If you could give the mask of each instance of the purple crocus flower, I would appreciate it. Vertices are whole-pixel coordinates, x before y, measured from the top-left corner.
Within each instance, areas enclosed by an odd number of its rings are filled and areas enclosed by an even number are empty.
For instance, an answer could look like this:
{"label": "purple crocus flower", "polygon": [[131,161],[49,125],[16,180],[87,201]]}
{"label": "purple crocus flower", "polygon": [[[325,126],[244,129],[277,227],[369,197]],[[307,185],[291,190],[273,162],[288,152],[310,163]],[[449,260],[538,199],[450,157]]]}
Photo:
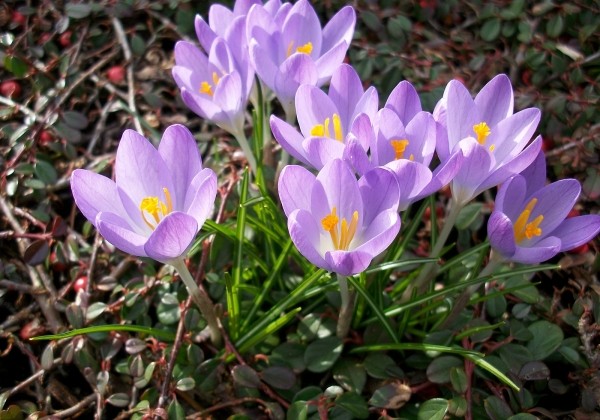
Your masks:
{"label": "purple crocus flower", "polygon": [[284,108],[287,116],[294,115],[293,103],[296,91],[301,84],[308,84],[320,86],[330,79],[334,71],[343,60],[352,39],[356,19],[354,9],[349,6],[342,8],[323,29],[316,13],[308,0],[300,0],[292,6],[285,4],[273,15],[266,7],[258,4],[252,6],[247,16],[246,34],[249,45],[250,61],[259,77],[276,95]]}
{"label": "purple crocus flower", "polygon": [[[286,122],[273,115],[270,120],[271,128],[275,138],[289,154],[299,161],[318,170],[331,160],[343,157],[346,139],[349,133],[354,132],[362,139],[366,138],[361,133],[372,131],[370,120],[376,115],[378,104],[378,96],[375,87],[370,87],[365,91],[358,75],[352,67],[346,64],[341,64],[332,75],[328,95],[315,86],[306,84],[299,87],[295,97],[295,102],[300,132]],[[361,146],[366,149],[369,145],[364,141]]]}
{"label": "purple crocus flower", "polygon": [[384,108],[377,113],[374,122],[374,130],[365,130],[361,132],[363,142],[367,141],[368,147],[364,147],[359,137],[351,134],[343,157],[350,162],[360,176],[377,166],[385,166],[395,173],[402,192],[399,207],[400,211],[405,210],[409,204],[434,193],[450,182],[460,168],[463,154],[459,151],[454,153],[432,172],[429,168],[435,150],[437,134],[436,122],[431,114],[422,110],[420,100],[414,87],[408,82],[402,81],[393,90]]}
{"label": "purple crocus flower", "polygon": [[78,169],[71,175],[71,187],[75,202],[83,214],[98,230],[106,240],[121,250],[136,256],[146,256],[164,263],[173,261],[186,254],[200,228],[213,211],[217,185],[216,174],[209,168],[202,169],[202,162],[194,137],[183,125],[172,125],[165,130],[158,150],[142,136],[133,130],[125,130],[117,150],[115,169],[115,181],[91,171]]}
{"label": "purple crocus flower", "polygon": [[192,44],[185,41],[179,41],[175,46],[175,58],[176,64],[173,68],[172,73],[177,84],[180,88],[183,101],[196,114],[212,122],[237,137],[243,135],[244,111],[248,96],[248,89],[245,85],[240,74],[236,69],[235,61],[225,41],[221,38],[216,38],[210,48],[208,56]]}
{"label": "purple crocus flower", "polygon": [[367,173],[357,181],[353,171],[344,161],[337,159],[326,164],[316,177],[302,166],[290,165],[283,168],[278,185],[279,195],[284,211],[288,218],[288,227],[292,240],[300,252],[312,263],[317,266],[344,276],[354,275],[365,270],[373,258],[385,250],[395,238],[400,228],[400,220],[397,210],[400,192],[396,179],[392,172],[384,168],[377,168]]}
{"label": "purple crocus flower", "polygon": [[578,198],[581,188],[579,182],[574,179],[563,179],[545,186],[546,166],[543,153],[540,153],[534,163],[519,175],[515,175],[500,187],[495,202],[495,208],[488,222],[488,235],[492,248],[506,259],[515,262],[530,264],[540,263],[554,257],[557,253],[575,248],[593,239],[600,231],[600,215],[588,215],[566,218]]}
{"label": "purple crocus flower", "polygon": [[535,108],[528,108],[513,115],[513,92],[509,78],[502,74],[495,77],[483,87],[474,100],[463,84],[455,80],[449,82],[442,98],[434,111],[434,116],[439,123],[447,128],[447,133],[438,137],[437,152],[441,162],[446,161],[452,153],[460,149],[464,156],[461,168],[451,183],[454,201],[461,205],[465,204],[481,192],[503,182],[511,176],[524,170],[535,158],[541,147],[541,139],[539,135],[527,148],[526,146],[540,121],[540,111]]}

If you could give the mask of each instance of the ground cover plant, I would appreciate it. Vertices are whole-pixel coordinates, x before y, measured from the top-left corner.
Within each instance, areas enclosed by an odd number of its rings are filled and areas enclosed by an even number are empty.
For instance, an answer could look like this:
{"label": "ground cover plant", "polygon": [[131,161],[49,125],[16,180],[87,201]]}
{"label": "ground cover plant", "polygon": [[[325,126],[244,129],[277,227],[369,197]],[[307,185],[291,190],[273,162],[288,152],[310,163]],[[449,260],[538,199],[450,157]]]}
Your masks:
{"label": "ground cover plant", "polygon": [[0,103],[2,161],[0,318],[0,416],[4,419],[52,417],[57,418],[492,418],[596,418],[599,406],[597,239],[600,189],[598,107],[600,9],[589,2],[371,2],[314,4],[301,0],[295,3],[244,1],[223,5],[180,1],[132,2],[3,3],[0,12],[2,71]]}

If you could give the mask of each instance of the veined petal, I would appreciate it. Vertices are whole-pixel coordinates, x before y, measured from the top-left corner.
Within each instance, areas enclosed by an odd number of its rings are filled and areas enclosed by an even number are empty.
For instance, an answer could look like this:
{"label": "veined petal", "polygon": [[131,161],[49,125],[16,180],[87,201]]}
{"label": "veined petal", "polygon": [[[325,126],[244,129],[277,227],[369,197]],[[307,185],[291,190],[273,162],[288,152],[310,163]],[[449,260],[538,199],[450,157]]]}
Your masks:
{"label": "veined petal", "polygon": [[192,244],[198,230],[196,219],[191,216],[181,212],[174,212],[167,215],[158,225],[152,233],[144,246],[145,253],[153,259],[163,263],[168,263],[174,259],[186,254]]}
{"label": "veined petal", "polygon": [[77,206],[83,214],[95,226],[97,213],[104,212],[115,213],[124,217],[129,218],[122,205],[117,190],[116,184],[110,179],[106,177],[87,170],[78,169],[72,172],[70,183],[74,199]]}
{"label": "veined petal", "polygon": [[322,30],[323,37],[322,52],[328,51],[342,42],[349,46],[353,38],[356,16],[354,9],[350,6],[345,6],[332,17]]}
{"label": "veined petal", "polygon": [[424,111],[420,111],[409,121],[408,125],[404,124],[407,136],[411,141],[412,147],[409,146],[405,155],[408,156],[413,152],[415,160],[429,166],[435,151],[437,130],[435,121],[430,113]]}
{"label": "veined petal", "polygon": [[286,122],[282,120],[274,115],[270,116],[270,125],[273,135],[279,144],[294,158],[307,166],[311,166],[303,146],[304,137],[294,128]]}
{"label": "veined petal", "polygon": [[491,127],[497,124],[502,120],[513,114],[513,92],[510,80],[505,74],[499,74],[486,84],[477,95],[474,101],[482,120],[486,122]]}
{"label": "veined petal", "polygon": [[213,4],[209,9],[209,22],[213,31],[219,36],[223,36],[225,30],[231,23],[234,17],[234,13],[226,7],[220,4]]}
{"label": "veined petal", "polygon": [[202,162],[195,139],[187,128],[182,125],[177,124],[170,126],[165,130],[158,148],[159,153],[165,163],[173,181],[173,191],[171,191],[171,196],[174,210],[183,210],[186,197],[186,192],[192,180],[202,169]]}
{"label": "veined petal", "polygon": [[552,236],[539,241],[534,247],[525,247],[517,246],[515,254],[509,259],[512,261],[519,262],[525,264],[535,264],[543,262],[555,256],[560,250],[561,246],[561,242],[559,238]]}
{"label": "veined petal", "polygon": [[217,178],[215,172],[208,168],[204,168],[190,182],[186,194],[184,206],[184,212],[196,219],[198,231],[202,227],[204,223],[211,215],[214,209],[215,201],[217,190]]}
{"label": "veined petal", "polygon": [[201,46],[206,52],[210,51],[211,46],[217,35],[204,20],[200,15],[196,15],[194,23],[195,25],[195,31],[198,39]]}
{"label": "veined petal", "polygon": [[474,102],[468,90],[459,81],[453,80],[448,83],[444,95],[446,98],[446,123],[448,135],[449,151],[452,151],[459,142],[466,137],[473,135],[473,125],[478,123],[477,118]]}
{"label": "veined petal", "polygon": [[390,94],[386,102],[385,107],[393,110],[398,116],[405,126],[409,123],[417,113],[422,111],[420,99],[416,90],[412,84],[407,81],[401,81],[393,90]]}
{"label": "veined petal", "polygon": [[175,44],[174,51],[176,66],[181,66],[189,69],[198,74],[200,78],[206,80],[209,74],[208,69],[208,57],[204,54],[194,45],[186,41],[179,41]]}
{"label": "veined petal", "polygon": [[322,237],[320,233],[320,227],[312,216],[308,211],[301,209],[297,209],[288,216],[288,229],[292,240],[299,252],[309,261],[317,267],[331,270],[330,266],[324,259],[319,250],[321,247],[321,241]]}
{"label": "veined petal", "polygon": [[[298,89],[295,96],[295,101],[298,123],[299,127],[304,137],[312,136],[311,132],[315,125],[322,125],[326,119],[332,119],[333,115],[340,112],[327,94],[313,85],[301,85]],[[333,122],[331,130],[333,133]],[[347,127],[342,128],[346,131]]]}
{"label": "veined petal", "polygon": [[314,9],[310,3],[306,0],[298,0],[292,7],[282,27],[282,31],[284,46],[292,45],[298,47],[306,44],[310,42],[312,45],[312,50],[310,54],[313,57],[318,57],[321,55],[322,33],[321,25]]}
{"label": "veined petal", "polygon": [[527,181],[527,192],[526,196],[531,196],[535,191],[539,190],[545,186],[546,182],[546,164],[545,155],[541,149],[538,154],[532,163],[525,169],[520,173]]}
{"label": "veined petal", "polygon": [[369,226],[375,218],[382,212],[388,210],[397,211],[400,200],[401,192],[396,177],[392,171],[382,167],[378,167],[368,172],[358,180],[358,184],[363,204],[364,213],[363,218],[363,226]]}
{"label": "veined petal", "polygon": [[261,5],[262,5],[262,1],[258,0],[236,0],[234,5],[234,9],[233,10],[234,16],[246,15],[249,11],[252,6],[256,4]]}
{"label": "veined petal", "polygon": [[551,231],[551,235],[560,239],[561,243],[560,251],[567,251],[589,242],[596,237],[600,231],[600,216],[596,215],[584,215],[565,219],[555,230]]}
{"label": "veined petal", "polygon": [[443,162],[433,171],[432,180],[429,185],[422,190],[415,198],[415,201],[430,195],[438,191],[452,181],[460,169],[464,158],[461,150],[451,155],[447,160]]}
{"label": "veined petal", "polygon": [[540,119],[541,114],[538,108],[528,108],[517,113],[501,121],[498,125],[493,128],[491,133],[484,143],[488,148],[494,146],[493,152],[497,162],[500,164],[513,158],[522,151],[531,138],[536,129]]}
{"label": "veined petal", "polygon": [[499,187],[495,202],[495,211],[501,212],[508,216],[512,220],[517,220],[524,207],[527,203],[526,200],[529,196],[527,193],[527,181],[522,175],[515,175],[507,180]]}
{"label": "veined petal", "polygon": [[188,108],[201,117],[214,122],[222,112],[221,108],[216,105],[212,100],[188,91],[186,88],[181,88],[181,96],[183,101]]}
{"label": "veined petal", "polygon": [[375,145],[375,135],[372,123],[370,118],[366,113],[361,113],[356,116],[353,121],[349,131],[349,135],[346,136],[345,142],[348,143],[351,136],[355,138],[358,143],[366,152],[370,147]]}
{"label": "veined petal", "polygon": [[294,53],[279,66],[279,70],[275,77],[275,85],[273,89],[285,110],[293,106],[294,98],[299,86],[303,84],[315,85],[318,79],[317,70],[313,61],[307,54],[299,53]]}
{"label": "veined petal", "polygon": [[353,115],[349,118],[352,119],[361,114],[366,114],[371,121],[375,119],[378,111],[379,106],[379,102],[377,90],[375,87],[371,86],[364,93],[356,104]]}
{"label": "veined petal", "polygon": [[361,176],[367,172],[375,167],[370,161],[366,151],[360,144],[358,139],[350,133],[343,153],[343,159],[351,164],[355,171]]}
{"label": "veined petal", "polygon": [[328,95],[338,112],[344,128],[349,129],[354,112],[357,104],[361,98],[364,92],[360,79],[353,67],[347,64],[341,64],[333,73],[328,91]]}
{"label": "veined petal", "polygon": [[488,237],[492,248],[497,251],[506,258],[510,259],[516,251],[516,244],[514,234],[513,225],[510,218],[506,215],[499,211],[494,211],[489,218],[487,227]]}
{"label": "veined petal", "polygon": [[[371,157],[375,164],[379,165],[383,165],[395,160],[396,156],[395,151],[390,142],[393,140],[407,140],[404,126],[402,122],[395,112],[388,108],[383,108],[377,113],[376,146],[371,151]],[[405,153],[403,157],[407,158],[411,155],[408,149],[412,145],[409,142],[405,149]]]}
{"label": "veined petal", "polygon": [[374,256],[367,252],[353,250],[355,251],[329,251],[325,253],[325,259],[329,267],[329,270],[338,274],[345,276],[351,276],[362,272],[366,270]]}
{"label": "veined petal", "polygon": [[344,155],[345,145],[341,142],[330,138],[322,137],[309,137],[303,141],[303,148],[305,149],[307,158],[310,163],[310,165],[318,170],[328,163],[336,159],[342,159]]}
{"label": "veined petal", "polygon": [[252,65],[260,79],[264,84],[272,90],[275,90],[275,80],[279,71],[275,56],[267,49],[272,48],[276,51],[277,48],[270,38],[268,45],[264,46],[258,43],[256,39],[251,39],[249,42],[249,58]]}
{"label": "veined petal", "polygon": [[349,45],[344,42],[340,42],[327,51],[323,52],[323,54],[315,60],[318,77],[316,84],[320,86],[329,81],[337,67],[343,62]]}
{"label": "veined petal", "polygon": [[421,192],[425,188],[432,182],[432,172],[427,166],[421,163],[412,161],[405,159],[401,159],[390,162],[384,167],[391,169],[395,174],[400,186],[401,193],[398,210],[403,211],[412,203],[417,200],[417,197]]}
{"label": "veined petal", "polygon": [[289,217],[292,212],[299,209],[310,211],[311,207],[311,194],[316,178],[313,174],[303,167],[296,165],[286,165],[283,169],[280,175],[278,183],[278,191],[281,203],[285,214]]}
{"label": "veined petal", "polygon": [[224,114],[221,121],[215,121],[218,125],[235,135],[243,134],[244,114],[244,107],[246,100],[239,73],[235,71],[222,77],[215,89],[213,99],[215,104],[222,109]]}
{"label": "veined petal", "polygon": [[[211,46],[211,49],[208,56],[210,64],[211,64],[221,71],[219,76],[233,72],[235,68],[233,57],[224,39],[225,38],[218,37]],[[212,71],[211,73],[211,81],[212,79]]]}
{"label": "veined petal", "polygon": [[110,243],[122,251],[131,255],[143,257],[147,255],[144,249],[144,245],[147,241],[147,237],[134,232],[128,222],[121,217],[113,213],[107,212],[101,212],[97,215],[95,224],[100,234]]}
{"label": "veined petal", "polygon": [[462,152],[464,157],[461,168],[453,179],[451,186],[455,203],[465,204],[477,195],[478,188],[481,184],[482,179],[490,172],[493,166],[493,161],[489,151],[478,143],[474,138],[466,138],[459,143],[458,146]]}
{"label": "veined petal", "polygon": [[360,238],[361,242],[360,246],[354,249],[354,252],[365,252],[374,257],[383,252],[395,239],[400,229],[401,222],[398,212],[395,210],[385,210],[377,215],[361,234]]}

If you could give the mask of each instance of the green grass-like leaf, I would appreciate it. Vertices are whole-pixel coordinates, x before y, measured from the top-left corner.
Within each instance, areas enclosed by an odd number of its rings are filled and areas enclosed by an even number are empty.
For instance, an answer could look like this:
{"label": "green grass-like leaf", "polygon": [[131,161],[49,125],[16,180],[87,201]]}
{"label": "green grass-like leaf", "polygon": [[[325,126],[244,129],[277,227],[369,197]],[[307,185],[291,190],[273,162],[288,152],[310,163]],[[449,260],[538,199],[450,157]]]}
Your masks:
{"label": "green grass-like leaf", "polygon": [[29,338],[31,341],[50,340],[57,340],[74,337],[79,335],[83,335],[96,333],[118,331],[123,331],[143,333],[148,335],[166,340],[173,341],[175,338],[175,333],[169,331],[161,330],[149,327],[132,325],[108,324],[107,325],[103,325],[80,328],[57,334],[37,336]]}

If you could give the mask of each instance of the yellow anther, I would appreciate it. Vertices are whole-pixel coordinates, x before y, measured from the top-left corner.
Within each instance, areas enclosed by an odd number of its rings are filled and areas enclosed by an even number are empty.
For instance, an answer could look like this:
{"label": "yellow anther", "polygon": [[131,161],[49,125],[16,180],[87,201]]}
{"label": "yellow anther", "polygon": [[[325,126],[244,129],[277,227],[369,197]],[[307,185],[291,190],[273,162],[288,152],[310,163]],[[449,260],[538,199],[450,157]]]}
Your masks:
{"label": "yellow anther", "polygon": [[544,219],[544,215],[539,215],[531,222],[528,221],[534,208],[538,200],[534,197],[527,205],[515,222],[513,228],[516,242],[519,243],[526,239],[530,239],[535,236],[539,236],[543,233],[539,226]]}
{"label": "yellow anther", "polygon": [[294,52],[294,41],[290,41],[286,53],[286,57],[288,57],[293,53],[295,52],[302,53],[310,55],[313,49],[313,47],[312,42],[308,42],[305,44],[298,47],[297,47]]}
{"label": "yellow anther", "polygon": [[214,86],[216,87],[220,80],[220,78],[217,73],[218,72],[213,72],[212,74],[212,78]]}
{"label": "yellow anther", "polygon": [[477,139],[478,143],[482,145],[485,144],[486,138],[490,135],[491,131],[490,127],[484,122],[481,122],[473,126],[473,130],[477,136]]}
{"label": "yellow anther", "polygon": [[201,86],[199,90],[200,92],[201,93],[206,94],[212,97],[214,93],[212,89],[212,87],[208,82],[204,81],[202,83],[201,81]]}
{"label": "yellow anther", "polygon": [[496,146],[497,145],[492,144],[489,148],[489,151],[492,152],[495,150]]}
{"label": "yellow anther", "polygon": [[[166,203],[162,201],[157,197],[151,196],[143,198],[139,206],[144,223],[153,230],[154,230],[160,221],[167,215],[173,211],[172,199],[170,193],[167,188],[163,188]],[[150,220],[148,219],[147,215],[151,216]]]}
{"label": "yellow anther", "polygon": [[415,157],[414,159],[414,154],[410,154],[409,159],[410,161],[414,161]]}
{"label": "yellow anther", "polygon": [[[313,126],[310,132],[310,136],[314,136],[332,138],[341,142],[343,141],[343,131],[340,118],[338,114],[334,113],[331,119],[330,118],[326,118],[323,124],[317,124]],[[331,136],[330,125],[333,121],[333,137]]]}
{"label": "yellow anther", "polygon": [[329,232],[335,250],[348,250],[349,247],[353,239],[357,229],[359,215],[357,211],[354,211],[350,223],[344,217],[341,222],[341,228],[338,232],[338,226],[340,225],[339,218],[336,213],[336,208],[333,207],[332,212],[323,218],[321,221],[322,226],[325,231]]}
{"label": "yellow anther", "polygon": [[395,139],[391,140],[390,139],[390,144],[394,150],[395,154],[395,160],[402,159],[407,146],[409,145],[409,141],[406,139],[399,140]]}

